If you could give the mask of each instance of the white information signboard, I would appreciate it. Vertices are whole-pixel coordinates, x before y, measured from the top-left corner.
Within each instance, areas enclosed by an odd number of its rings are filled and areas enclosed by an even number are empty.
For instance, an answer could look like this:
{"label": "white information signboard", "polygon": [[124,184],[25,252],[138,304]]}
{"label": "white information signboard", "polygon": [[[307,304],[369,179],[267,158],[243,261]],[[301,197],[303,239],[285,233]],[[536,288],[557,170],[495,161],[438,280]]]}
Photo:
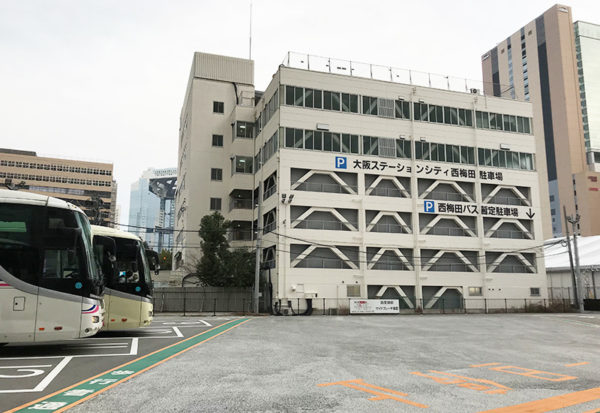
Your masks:
{"label": "white information signboard", "polygon": [[385,299],[381,300],[377,299],[350,299],[350,314],[399,314],[399,299]]}

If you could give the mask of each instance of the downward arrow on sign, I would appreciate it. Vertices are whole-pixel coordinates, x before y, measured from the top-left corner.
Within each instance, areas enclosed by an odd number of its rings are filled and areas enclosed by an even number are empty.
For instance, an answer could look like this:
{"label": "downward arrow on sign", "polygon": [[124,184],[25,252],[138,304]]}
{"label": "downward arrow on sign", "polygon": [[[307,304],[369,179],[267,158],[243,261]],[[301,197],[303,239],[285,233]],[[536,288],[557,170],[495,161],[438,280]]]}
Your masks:
{"label": "downward arrow on sign", "polygon": [[535,213],[533,213],[531,207],[528,212],[526,214],[531,220],[535,215]]}

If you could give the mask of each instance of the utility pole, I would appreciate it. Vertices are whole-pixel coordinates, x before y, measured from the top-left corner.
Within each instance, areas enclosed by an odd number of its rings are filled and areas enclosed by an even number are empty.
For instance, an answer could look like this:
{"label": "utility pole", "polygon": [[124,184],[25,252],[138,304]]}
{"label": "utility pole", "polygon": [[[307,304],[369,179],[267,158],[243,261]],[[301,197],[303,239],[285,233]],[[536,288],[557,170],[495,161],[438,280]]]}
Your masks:
{"label": "utility pole", "polygon": [[575,257],[575,271],[577,283],[577,291],[579,311],[582,312],[584,311],[583,297],[583,293],[581,283],[581,277],[579,257],[577,239],[577,227],[580,220],[579,214],[576,214],[574,219],[572,215],[567,217],[568,222],[572,224],[573,232],[574,255]]}
{"label": "utility pole", "polygon": [[[572,278],[572,282],[574,297],[575,304],[579,306],[577,286],[577,281],[575,273],[571,243],[569,231],[569,226],[567,221],[565,219],[566,238],[568,250],[570,265]],[[563,215],[566,219],[567,215],[566,212],[566,208],[563,204]]]}

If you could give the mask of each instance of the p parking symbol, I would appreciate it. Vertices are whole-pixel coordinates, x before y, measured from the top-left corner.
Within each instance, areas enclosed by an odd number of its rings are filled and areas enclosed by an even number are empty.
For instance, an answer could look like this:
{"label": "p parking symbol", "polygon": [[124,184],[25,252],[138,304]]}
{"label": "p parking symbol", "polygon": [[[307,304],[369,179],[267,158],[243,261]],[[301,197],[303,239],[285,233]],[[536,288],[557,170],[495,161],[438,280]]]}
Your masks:
{"label": "p parking symbol", "polygon": [[426,201],[428,200],[424,201],[424,212],[429,212],[434,213],[435,211],[435,202],[433,201]]}
{"label": "p parking symbol", "polygon": [[347,169],[347,158],[345,157],[340,156],[336,156],[335,161],[335,168],[338,169]]}

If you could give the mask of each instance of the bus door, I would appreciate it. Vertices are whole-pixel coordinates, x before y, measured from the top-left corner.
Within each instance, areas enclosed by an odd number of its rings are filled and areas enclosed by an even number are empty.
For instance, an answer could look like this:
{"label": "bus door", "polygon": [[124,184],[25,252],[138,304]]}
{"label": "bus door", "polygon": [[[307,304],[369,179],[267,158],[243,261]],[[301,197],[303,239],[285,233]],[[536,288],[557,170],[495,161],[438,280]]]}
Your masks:
{"label": "bus door", "polygon": [[92,287],[87,275],[85,248],[80,230],[69,225],[50,229],[45,233],[42,270],[39,282],[40,292],[38,300],[38,309],[36,329],[36,341],[58,339],[65,336],[68,331],[70,336],[78,337],[81,329],[81,319],[83,307],[83,297],[90,294]]}
{"label": "bus door", "polygon": [[2,204],[0,208],[0,259],[0,342],[32,342],[34,338],[35,321],[37,305],[37,275],[40,265],[39,254],[32,233],[32,229],[34,217],[31,208],[18,208]]}

